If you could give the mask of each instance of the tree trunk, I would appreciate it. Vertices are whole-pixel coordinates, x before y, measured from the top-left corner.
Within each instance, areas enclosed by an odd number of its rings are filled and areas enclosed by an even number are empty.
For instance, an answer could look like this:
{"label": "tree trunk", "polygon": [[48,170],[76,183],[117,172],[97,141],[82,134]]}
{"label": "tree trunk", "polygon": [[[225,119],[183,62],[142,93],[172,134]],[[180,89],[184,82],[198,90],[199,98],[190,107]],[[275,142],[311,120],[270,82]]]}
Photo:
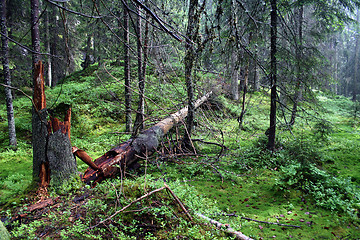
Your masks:
{"label": "tree trunk", "polygon": [[[46,18],[45,22],[46,34],[46,43],[47,53],[50,53],[51,49],[50,44],[50,38],[49,15],[49,11],[46,11]],[[47,56],[47,68],[48,66],[47,74],[48,86],[51,87],[52,85],[52,61],[51,56]]]}
{"label": "tree trunk", "polygon": [[143,55],[142,36],[141,15],[140,6],[137,6],[138,13],[137,22],[137,47],[138,69],[138,83],[139,95],[138,106],[136,116],[136,118],[133,131],[133,136],[134,136],[140,131],[144,129],[144,95],[145,85],[143,69]]}
{"label": "tree trunk", "polygon": [[[42,176],[49,171],[48,168],[48,164],[46,164],[46,147],[47,131],[46,120],[48,114],[46,108],[46,103],[44,89],[43,66],[40,60],[40,54],[33,54],[32,58],[33,64],[33,98],[34,104],[32,112],[32,134],[33,156],[33,178],[35,182],[40,182],[40,175]],[[31,28],[32,44],[33,50],[39,53],[40,51],[40,44],[39,21],[39,0],[31,0]],[[43,173],[41,175],[41,169],[43,169]]]}
{"label": "tree trunk", "polygon": [[[48,7],[50,12],[49,19],[49,29],[51,34],[50,35],[50,53],[53,55],[58,55],[58,49],[61,44],[59,44],[59,37],[57,33],[60,31],[59,25],[58,24],[56,7],[51,4]],[[49,56],[51,60],[52,65],[56,66],[56,68],[52,66],[51,70],[49,68],[48,71],[51,71],[52,78],[51,86],[56,86],[58,82],[64,75],[65,70],[64,68],[64,64],[62,60]]]}
{"label": "tree trunk", "polygon": [[185,146],[190,146],[190,139],[193,126],[194,114],[194,105],[193,100],[194,96],[193,84],[194,86],[192,74],[195,58],[196,57],[195,53],[195,49],[194,43],[198,33],[199,24],[198,13],[198,0],[190,0],[189,4],[188,19],[187,29],[186,36],[184,66],[185,64],[185,78],[187,91],[188,103],[188,112],[186,120],[186,130],[184,134],[184,142]]}
{"label": "tree trunk", "polygon": [[[11,87],[11,77],[9,65],[9,49],[7,36],[8,36],[7,32],[6,17],[6,0],[0,0],[0,7],[1,15],[0,30],[3,35],[1,36],[2,44],[2,59],[4,79],[4,84]],[[9,142],[10,148],[16,149],[17,145],[17,141],[15,127],[15,122],[13,106],[13,99],[11,89],[5,86],[5,92],[7,112],[8,124]]]}
{"label": "tree trunk", "polygon": [[130,61],[129,46],[130,42],[129,33],[129,14],[126,6],[124,4],[123,8],[124,12],[124,21],[123,19],[124,25],[124,73],[125,95],[125,112],[126,124],[125,122],[126,128],[126,132],[131,132],[132,119],[131,114],[131,101],[130,70]]}
{"label": "tree trunk", "polygon": [[34,104],[32,114],[32,134],[33,156],[33,178],[35,182],[40,182],[40,174],[42,168],[42,176],[44,176],[49,172],[48,165],[46,162],[46,143],[48,135],[47,128],[47,122],[48,113],[46,107],[46,102],[44,89],[43,66],[40,60],[39,62],[34,65],[33,93],[33,100]]}
{"label": "tree trunk", "polygon": [[[359,75],[358,71],[359,63],[359,46],[360,48],[359,40],[359,36],[358,36],[360,32],[359,30],[359,26],[357,24],[356,30],[356,34],[355,53],[355,60],[354,69],[353,80],[352,97],[352,101],[356,101],[357,99],[357,93],[358,89],[357,83],[359,80]],[[357,12],[357,16],[356,14],[357,22],[359,22],[359,17],[360,13],[358,9]]]}
{"label": "tree trunk", "polygon": [[[39,22],[39,0],[31,0],[31,30],[32,44],[33,50],[39,53],[40,53],[40,41]],[[34,67],[36,63],[40,60],[41,60],[40,54],[34,54],[32,55],[33,67]]]}
{"label": "tree trunk", "polygon": [[271,59],[271,69],[270,73],[271,91],[271,95],[270,118],[270,125],[268,133],[268,141],[267,148],[272,151],[276,150],[275,149],[276,126],[276,107],[277,91],[276,87],[277,81],[277,63],[276,54],[277,50],[276,46],[277,32],[277,0],[271,0],[271,15],[270,13],[271,19],[270,29],[271,39],[271,53],[270,51]]}
{"label": "tree trunk", "polygon": [[233,100],[239,100],[239,65],[237,49],[234,47],[233,49],[232,47],[231,62],[229,63],[230,65],[230,69],[231,85],[230,83],[231,91],[231,95]]}
{"label": "tree trunk", "polygon": [[[102,156],[95,160],[94,164],[89,164],[90,167],[86,170],[82,178],[85,183],[95,185],[105,179],[115,176],[120,171],[124,172],[125,168],[131,168],[137,164],[138,156],[142,157],[151,155],[155,151],[164,135],[175,125],[184,120],[188,113],[188,107],[186,107],[171,115],[150,128],[144,131],[136,137],[129,140],[110,150]],[[194,108],[197,108],[211,96],[212,92],[209,92],[194,103]]]}
{"label": "tree trunk", "polygon": [[83,63],[82,64],[83,69],[85,69],[90,66],[91,62],[91,35],[89,34],[87,38],[87,40],[85,52],[85,58]]}
{"label": "tree trunk", "polygon": [[302,95],[302,85],[301,87],[302,79],[301,63],[302,57],[302,45],[303,37],[302,32],[303,12],[303,6],[300,6],[298,10],[298,20],[297,18],[298,25],[297,30],[298,28],[298,38],[299,44],[296,49],[296,61],[297,67],[296,65],[297,70],[296,75],[295,92],[293,102],[294,100],[293,107],[291,117],[291,119],[289,123],[290,127],[294,125],[297,112],[297,107]]}

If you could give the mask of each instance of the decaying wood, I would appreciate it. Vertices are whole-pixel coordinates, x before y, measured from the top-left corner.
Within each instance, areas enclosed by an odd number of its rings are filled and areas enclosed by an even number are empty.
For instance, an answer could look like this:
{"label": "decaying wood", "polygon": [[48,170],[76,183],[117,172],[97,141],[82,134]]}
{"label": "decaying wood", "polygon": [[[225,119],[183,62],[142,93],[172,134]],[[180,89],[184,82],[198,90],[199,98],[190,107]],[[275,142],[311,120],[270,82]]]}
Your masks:
{"label": "decaying wood", "polygon": [[43,65],[41,61],[39,61],[35,64],[34,69],[33,89],[33,100],[36,111],[39,111],[45,108],[46,108],[45,88],[44,85],[44,78],[43,73],[44,75],[44,69]]}
{"label": "decaying wood", "polygon": [[72,151],[75,156],[76,156],[84,162],[90,167],[94,170],[96,170],[103,171],[99,167],[95,165],[92,158],[84,151],[76,147],[72,147]]}
{"label": "decaying wood", "polygon": [[43,74],[44,68],[42,62],[38,61],[34,66],[33,87],[33,99],[32,128],[32,134],[33,156],[33,176],[34,180],[40,184],[40,187],[47,187],[50,173],[50,171],[48,168],[49,164],[46,164],[46,154],[47,138],[48,134],[46,121],[48,114],[46,107],[44,80]]}
{"label": "decaying wood", "polygon": [[195,214],[202,218],[208,221],[212,224],[216,226],[218,228],[224,230],[228,233],[232,235],[237,239],[246,240],[252,240],[252,238],[248,237],[240,232],[236,231],[227,224],[223,224],[215,220],[211,219],[207,217],[202,214],[198,213]]}
{"label": "decaying wood", "polygon": [[[87,169],[82,177],[82,179],[85,183],[95,185],[104,179],[115,176],[122,169],[134,166],[137,162],[139,156],[144,157],[146,152],[149,156],[154,153],[164,135],[175,125],[184,120],[188,112],[188,108],[186,107],[173,114],[159,122],[150,128],[144,131],[136,137],[132,138],[107,152],[102,156],[95,160],[94,165],[96,166],[91,166]],[[212,92],[209,92],[194,103],[195,108],[197,108],[211,96]]]}
{"label": "decaying wood", "polygon": [[31,212],[36,210],[41,209],[54,204],[54,203],[53,199],[49,198],[47,199],[32,205],[27,208],[27,210]]}
{"label": "decaying wood", "polygon": [[32,140],[33,146],[33,176],[35,181],[38,182],[40,187],[38,193],[47,193],[46,188],[50,183],[50,178],[53,185],[60,185],[65,181],[69,179],[71,175],[77,175],[76,161],[72,153],[70,138],[71,118],[71,108],[66,109],[65,117],[63,123],[51,115],[48,122],[48,111],[46,107],[46,102],[44,78],[44,67],[41,61],[38,61],[34,66],[33,91],[33,102],[32,127],[32,132],[33,136]]}

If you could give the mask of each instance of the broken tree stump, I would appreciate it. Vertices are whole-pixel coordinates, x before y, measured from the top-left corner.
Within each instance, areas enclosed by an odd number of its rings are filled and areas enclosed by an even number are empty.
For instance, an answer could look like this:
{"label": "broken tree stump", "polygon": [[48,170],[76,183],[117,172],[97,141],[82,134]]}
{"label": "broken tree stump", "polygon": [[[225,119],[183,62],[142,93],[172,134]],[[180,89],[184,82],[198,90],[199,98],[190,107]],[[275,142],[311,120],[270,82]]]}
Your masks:
{"label": "broken tree stump", "polygon": [[[141,133],[136,137],[132,138],[107,152],[102,156],[95,160],[93,164],[89,165],[89,167],[82,176],[82,180],[86,183],[94,186],[103,180],[114,176],[125,169],[131,167],[135,164],[137,164],[138,156],[150,155],[154,153],[164,135],[175,125],[184,120],[188,112],[188,108],[185,107],[173,114]],[[210,97],[213,92],[211,91],[196,101],[194,105],[196,109]]]}
{"label": "broken tree stump", "polygon": [[38,61],[34,66],[33,93],[32,133],[33,157],[33,178],[35,182],[39,183],[40,188],[45,189],[50,183],[54,186],[58,186],[69,179],[71,175],[76,176],[77,174],[77,168],[75,159],[72,153],[72,149],[70,140],[71,114],[71,109],[69,106],[65,114],[64,122],[60,122],[57,118],[50,116],[50,120],[48,122],[48,112],[46,105],[45,87],[43,74],[44,68],[42,62]]}

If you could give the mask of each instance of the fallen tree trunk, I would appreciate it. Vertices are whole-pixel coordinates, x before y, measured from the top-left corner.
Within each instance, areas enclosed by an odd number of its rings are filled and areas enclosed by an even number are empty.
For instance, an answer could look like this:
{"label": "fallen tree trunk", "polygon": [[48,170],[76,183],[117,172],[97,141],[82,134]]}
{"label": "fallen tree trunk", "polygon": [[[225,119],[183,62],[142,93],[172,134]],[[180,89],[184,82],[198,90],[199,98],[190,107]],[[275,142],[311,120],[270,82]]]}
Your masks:
{"label": "fallen tree trunk", "polygon": [[[89,167],[81,178],[84,182],[93,186],[105,179],[112,177],[127,168],[134,166],[137,162],[138,157],[140,157],[153,154],[158,146],[161,139],[174,125],[184,120],[188,112],[188,108],[186,107],[173,114],[159,122],[150,128],[144,131],[136,137],[132,138],[107,152],[102,156],[96,159],[94,163],[88,163]],[[213,92],[211,91],[195,102],[194,106],[197,108],[208,99]],[[82,159],[81,155],[77,153],[78,149],[73,147],[73,153]],[[89,162],[89,157],[85,157],[86,162]]]}

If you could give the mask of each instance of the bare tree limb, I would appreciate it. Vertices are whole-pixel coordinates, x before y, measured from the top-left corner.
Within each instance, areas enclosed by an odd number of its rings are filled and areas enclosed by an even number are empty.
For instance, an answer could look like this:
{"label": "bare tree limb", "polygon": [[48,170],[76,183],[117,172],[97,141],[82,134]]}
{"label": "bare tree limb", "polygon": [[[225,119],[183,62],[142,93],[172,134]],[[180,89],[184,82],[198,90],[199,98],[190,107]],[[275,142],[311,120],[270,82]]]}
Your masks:
{"label": "bare tree limb", "polygon": [[47,53],[43,53],[35,51],[32,49],[26,46],[11,38],[7,36],[1,32],[0,33],[1,35],[6,38],[10,41],[14,43],[24,49],[34,54],[44,55],[58,58],[62,58],[62,56],[54,55]]}
{"label": "bare tree limb", "polygon": [[195,214],[202,218],[208,221],[212,224],[216,226],[218,228],[222,230],[225,228],[224,232],[225,231],[230,234],[234,236],[236,239],[245,240],[253,240],[252,238],[248,237],[240,232],[236,231],[227,224],[223,224],[215,220],[209,218],[202,214],[198,213]]}
{"label": "bare tree limb", "polygon": [[88,228],[87,230],[92,229],[100,225],[109,220],[121,212],[122,212],[131,206],[135,203],[140,201],[155,193],[163,190],[167,188],[165,186],[160,188],[159,188],[152,191],[138,198],[127,205],[121,209],[117,211],[113,214],[105,219],[101,221],[95,225]]}
{"label": "bare tree limb", "polygon": [[[55,2],[51,0],[44,0],[51,4],[57,6],[57,7],[62,9],[68,12],[81,16],[89,18],[98,19],[100,19],[104,17],[100,15],[96,16],[93,16],[85,14],[71,10],[67,8],[56,3],[56,2],[60,2],[58,1]],[[60,1],[63,2],[67,2],[65,1]]]}

